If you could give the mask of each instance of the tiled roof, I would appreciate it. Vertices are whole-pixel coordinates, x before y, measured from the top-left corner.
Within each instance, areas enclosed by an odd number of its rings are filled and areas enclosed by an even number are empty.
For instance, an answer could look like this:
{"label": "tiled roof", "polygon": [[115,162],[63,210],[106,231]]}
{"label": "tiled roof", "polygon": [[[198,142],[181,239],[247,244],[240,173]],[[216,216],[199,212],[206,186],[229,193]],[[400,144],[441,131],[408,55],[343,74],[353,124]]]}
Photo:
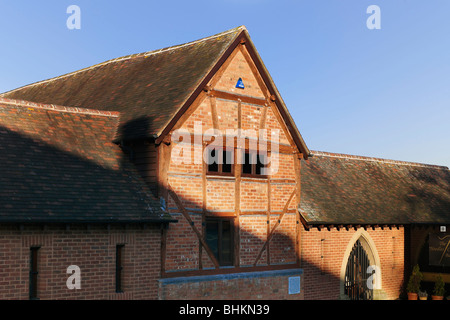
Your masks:
{"label": "tiled roof", "polygon": [[450,172],[448,167],[382,159],[312,151],[313,156],[302,162],[301,173],[301,202],[299,210],[306,222],[310,224],[391,224],[450,223]]}
{"label": "tiled roof", "polygon": [[158,136],[164,128],[194,91],[230,45],[246,27],[239,27],[220,34],[185,44],[149,52],[127,56],[108,61],[71,73],[51,79],[32,84],[1,94],[0,97],[24,100],[47,104],[54,104],[72,107],[80,107],[100,110],[119,111],[121,114],[117,139],[127,139]]}
{"label": "tiled roof", "polygon": [[145,184],[131,166],[118,146],[111,142],[119,120],[119,113],[33,103],[0,98],[0,222],[31,222],[103,222],[107,223],[122,222],[155,222],[168,221],[169,217],[161,211],[159,203],[146,188]]}

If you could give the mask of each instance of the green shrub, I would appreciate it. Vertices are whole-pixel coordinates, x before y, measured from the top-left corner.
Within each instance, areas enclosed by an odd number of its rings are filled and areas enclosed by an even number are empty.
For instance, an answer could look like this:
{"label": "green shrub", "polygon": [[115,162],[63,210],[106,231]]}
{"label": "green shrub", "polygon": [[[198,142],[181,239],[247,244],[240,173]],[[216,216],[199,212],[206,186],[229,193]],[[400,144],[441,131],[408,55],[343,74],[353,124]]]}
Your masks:
{"label": "green shrub", "polygon": [[407,285],[407,292],[414,293],[418,293],[420,289],[421,282],[423,278],[423,276],[418,265],[415,265],[413,269]]}
{"label": "green shrub", "polygon": [[435,285],[433,290],[433,294],[436,296],[443,296],[445,292],[444,285],[445,287],[445,283],[444,282],[441,274],[439,274],[435,282]]}

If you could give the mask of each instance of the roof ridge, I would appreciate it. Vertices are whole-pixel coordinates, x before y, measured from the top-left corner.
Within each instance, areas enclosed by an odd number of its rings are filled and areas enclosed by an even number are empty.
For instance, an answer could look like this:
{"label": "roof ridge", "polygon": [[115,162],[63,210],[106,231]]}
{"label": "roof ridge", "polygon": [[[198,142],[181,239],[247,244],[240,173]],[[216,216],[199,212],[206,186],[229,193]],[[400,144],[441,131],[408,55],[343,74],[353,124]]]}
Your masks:
{"label": "roof ridge", "polygon": [[128,60],[139,57],[146,57],[157,54],[178,49],[198,43],[222,36],[240,30],[247,30],[245,26],[243,25],[211,36],[210,36],[185,43],[177,45],[141,53],[133,54],[128,55],[108,60],[71,72],[58,76],[19,87],[2,93],[0,93],[0,98],[6,94],[9,94],[24,88],[31,87],[36,85],[40,85],[46,83],[57,80],[83,72],[107,65],[113,63]]}
{"label": "roof ridge", "polygon": [[437,169],[449,170],[449,168],[445,166],[436,165],[413,162],[396,160],[365,156],[352,155],[348,154],[335,153],[320,151],[315,151],[311,150],[311,154],[314,158],[314,156],[322,156],[329,157],[346,159],[353,160],[357,160],[368,161],[379,162],[388,164],[403,165],[430,168]]}
{"label": "roof ridge", "polygon": [[242,26],[225,31],[214,35],[199,39],[182,44],[167,47],[143,53],[140,54],[144,56],[149,56],[155,54],[168,51],[177,49],[198,43],[223,36],[227,34],[235,32],[239,30],[246,30],[246,28],[243,24]]}
{"label": "roof ridge", "polygon": [[37,103],[29,101],[23,100],[16,100],[12,99],[4,98],[0,96],[0,104],[4,104],[8,105],[24,107],[41,109],[50,110],[59,112],[76,113],[81,114],[102,116],[111,117],[120,117],[120,112],[112,111],[105,111],[93,109],[74,107],[70,107],[58,105],[50,104]]}

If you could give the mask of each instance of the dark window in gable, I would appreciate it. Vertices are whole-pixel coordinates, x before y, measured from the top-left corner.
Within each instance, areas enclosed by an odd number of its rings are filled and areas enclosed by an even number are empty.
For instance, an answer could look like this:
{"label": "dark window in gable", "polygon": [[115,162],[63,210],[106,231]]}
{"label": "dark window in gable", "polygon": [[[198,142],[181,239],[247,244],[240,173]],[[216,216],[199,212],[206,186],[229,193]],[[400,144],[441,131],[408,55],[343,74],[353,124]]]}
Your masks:
{"label": "dark window in gable", "polygon": [[224,150],[216,148],[207,149],[208,155],[208,161],[207,166],[208,164],[207,173],[210,174],[214,174],[233,175],[234,173],[233,169],[234,157],[234,152],[230,150]]}
{"label": "dark window in gable", "polygon": [[233,167],[232,165],[234,162],[232,158],[233,154],[233,152],[225,150],[223,150],[222,157],[223,161],[222,162],[222,172],[225,173],[232,173],[232,169]]}
{"label": "dark window in gable", "polygon": [[246,174],[252,174],[252,167],[251,154],[249,153],[245,153],[244,162],[242,166],[243,173]]}
{"label": "dark window in gable", "polygon": [[217,172],[219,172],[219,165],[217,160],[216,159],[216,154],[217,150],[215,149],[208,149],[208,173]]}
{"label": "dark window in gable", "polygon": [[265,177],[266,177],[266,175],[263,169],[266,168],[265,161],[266,163],[266,155],[262,154],[258,154],[257,152],[246,152],[245,155],[244,159],[244,163],[242,165],[242,173],[244,176]]}
{"label": "dark window in gable", "polygon": [[255,174],[258,175],[262,175],[264,174],[263,170],[265,167],[264,163],[266,159],[264,155],[260,154],[257,157],[257,161],[255,167]]}

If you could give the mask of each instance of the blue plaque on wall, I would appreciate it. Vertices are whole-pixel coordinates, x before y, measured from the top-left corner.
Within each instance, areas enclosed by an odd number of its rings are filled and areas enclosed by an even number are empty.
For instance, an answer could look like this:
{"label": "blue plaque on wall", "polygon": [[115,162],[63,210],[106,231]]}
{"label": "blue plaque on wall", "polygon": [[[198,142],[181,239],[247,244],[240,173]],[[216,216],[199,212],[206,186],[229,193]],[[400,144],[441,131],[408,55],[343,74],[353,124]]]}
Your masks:
{"label": "blue plaque on wall", "polygon": [[300,276],[296,276],[292,277],[289,277],[289,284],[288,286],[289,294],[296,294],[300,293]]}
{"label": "blue plaque on wall", "polygon": [[236,85],[236,88],[244,89],[245,88],[242,78],[239,78],[239,79]]}

